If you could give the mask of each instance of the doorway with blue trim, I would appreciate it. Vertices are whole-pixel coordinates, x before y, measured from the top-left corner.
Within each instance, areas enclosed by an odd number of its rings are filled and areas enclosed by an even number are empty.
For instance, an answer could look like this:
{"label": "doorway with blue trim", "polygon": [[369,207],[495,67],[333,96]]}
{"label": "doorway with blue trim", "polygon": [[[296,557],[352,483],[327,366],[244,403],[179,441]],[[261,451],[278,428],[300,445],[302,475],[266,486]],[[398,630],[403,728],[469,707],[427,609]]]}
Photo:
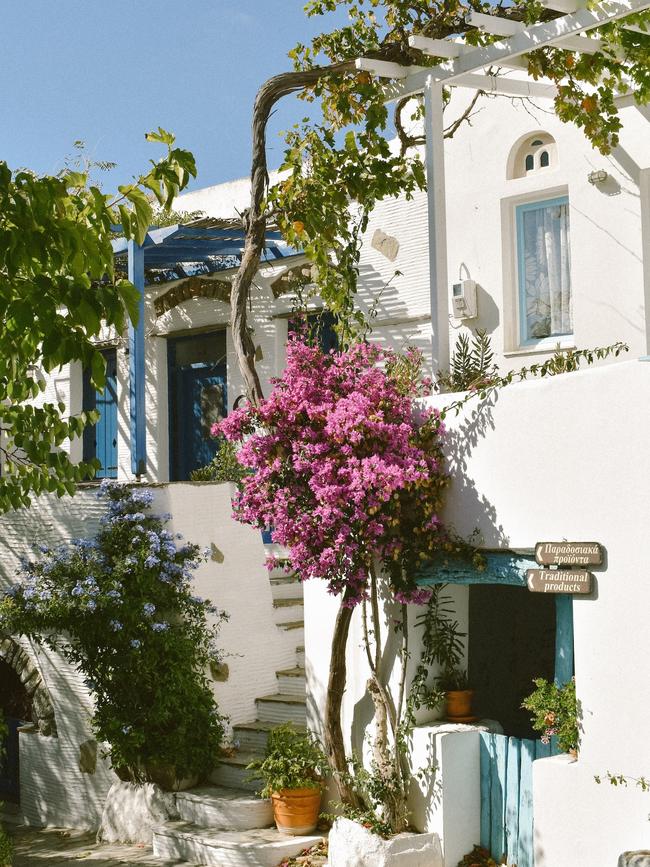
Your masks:
{"label": "doorway with blue trim", "polygon": [[526,586],[526,570],[538,566],[532,556],[506,551],[485,552],[486,567],[480,571],[471,565],[447,556],[423,566],[418,579],[421,584],[447,583],[468,585],[469,599],[468,637],[468,673],[470,684],[476,691],[476,711],[480,717],[498,722],[504,733],[480,731],[480,842],[496,861],[514,867],[534,867],[533,763],[559,752],[554,737],[546,744],[530,726],[529,717],[520,707],[521,701],[534,690],[533,677],[543,677],[562,686],[574,675],[573,598],[562,594],[550,596],[530,592]]}
{"label": "doorway with blue trim", "polygon": [[194,334],[168,339],[169,424],[170,456],[170,481],[185,481],[190,479],[192,472],[208,465],[218,453],[218,442],[210,433],[213,425],[224,418],[227,412],[226,330],[221,329],[203,333]]}
{"label": "doorway with blue trim", "polygon": [[96,473],[95,478],[117,478],[118,451],[117,446],[118,426],[117,377],[117,353],[115,349],[109,349],[102,352],[106,363],[106,378],[104,390],[99,391],[92,385],[90,370],[83,370],[83,411],[95,410],[99,412],[99,418],[96,424],[87,426],[83,434],[83,461],[89,461],[95,458],[101,463]]}

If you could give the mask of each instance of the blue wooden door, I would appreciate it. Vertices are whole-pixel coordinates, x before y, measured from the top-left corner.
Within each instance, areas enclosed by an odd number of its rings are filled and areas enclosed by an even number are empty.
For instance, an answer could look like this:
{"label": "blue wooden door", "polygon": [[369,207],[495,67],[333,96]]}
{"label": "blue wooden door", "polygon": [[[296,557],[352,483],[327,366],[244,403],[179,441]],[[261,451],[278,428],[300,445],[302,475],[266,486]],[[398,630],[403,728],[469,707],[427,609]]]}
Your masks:
{"label": "blue wooden door", "polygon": [[20,720],[9,717],[6,721],[8,728],[8,734],[3,744],[0,744],[0,799],[18,800],[19,796],[19,742],[18,727],[24,723]]}
{"label": "blue wooden door", "polygon": [[96,425],[87,427],[84,431],[83,440],[83,457],[85,461],[96,458],[100,461],[101,466],[96,474],[96,478],[117,478],[117,443],[118,427],[117,382],[117,356],[115,350],[109,350],[104,353],[106,361],[106,383],[103,391],[98,391],[90,384],[90,371],[84,371],[83,394],[83,410],[97,410],[101,415]]}
{"label": "blue wooden door", "polygon": [[185,337],[170,341],[169,349],[170,419],[170,478],[174,481],[189,480],[191,472],[209,464],[218,452],[218,442],[211,434],[211,427],[226,416],[227,408],[227,375],[224,355],[225,335],[221,341],[214,334]]}
{"label": "blue wooden door", "polygon": [[556,754],[553,744],[545,744],[539,739],[533,740],[510,737],[503,735],[480,732],[481,821],[481,845],[488,850],[496,861],[514,867],[534,867],[534,838],[532,777],[534,760]]}
{"label": "blue wooden door", "polygon": [[[547,745],[539,739],[524,739],[480,732],[481,845],[490,852],[494,859],[511,867],[534,867],[533,764],[535,760],[560,753],[554,737]],[[555,599],[556,621],[555,646],[555,682],[559,685],[566,683],[574,673],[572,596],[558,595]]]}

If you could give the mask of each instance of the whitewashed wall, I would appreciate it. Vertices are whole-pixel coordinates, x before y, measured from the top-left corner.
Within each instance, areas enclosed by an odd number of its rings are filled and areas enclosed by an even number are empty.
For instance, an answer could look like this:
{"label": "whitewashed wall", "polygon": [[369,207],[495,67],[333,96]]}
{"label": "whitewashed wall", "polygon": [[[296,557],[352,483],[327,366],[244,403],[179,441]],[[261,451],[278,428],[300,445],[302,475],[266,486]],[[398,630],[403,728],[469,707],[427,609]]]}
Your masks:
{"label": "whitewashed wall", "polygon": [[[633,361],[522,384],[504,390],[495,405],[447,419],[450,431],[450,463],[454,476],[444,516],[466,537],[478,526],[488,547],[531,549],[538,540],[596,540],[607,550],[606,568],[597,571],[595,593],[574,600],[576,690],[582,710],[583,730],[579,760],[570,765],[565,758],[546,759],[535,764],[534,787],[536,867],[586,867],[615,864],[621,851],[649,847],[648,795],[632,788],[625,791],[595,784],[594,775],[611,771],[637,777],[650,774],[647,721],[650,710],[650,659],[647,648],[647,615],[650,603],[645,535],[650,519],[647,491],[650,465],[647,437],[650,426],[650,363]],[[305,584],[305,629],[310,723],[317,730],[322,722],[329,650],[336,604],[316,582]],[[356,623],[352,630],[348,654],[350,682],[344,700],[344,722],[353,745],[358,744],[371,712],[367,700],[362,698],[366,676]],[[441,819],[435,808],[424,817],[432,830],[439,830]],[[466,852],[477,841],[468,827]],[[458,785],[466,781],[461,764],[457,764]],[[456,818],[454,837],[456,846],[462,814]],[[468,757],[469,769],[477,765]]]}
{"label": "whitewashed wall", "polygon": [[[210,599],[230,616],[220,632],[219,644],[230,672],[227,681],[213,684],[220,710],[229,716],[229,725],[256,719],[255,699],[278,691],[275,672],[295,665],[295,639],[275,625],[270,583],[260,533],[231,519],[231,486],[227,484],[176,484],[154,487],[156,512],[173,514],[169,529],[212,552],[211,558],[196,571],[194,581],[197,594]],[[97,826],[103,800],[114,776],[102,762],[94,776],[79,771],[79,745],[92,736],[89,724],[93,702],[79,675],[58,655],[32,644],[28,646],[53,699],[59,737],[47,739],[37,734],[21,733],[21,795],[27,818],[31,823],[85,828]],[[92,488],[84,488],[73,497],[59,500],[48,496],[38,498],[30,508],[0,516],[0,591],[14,581],[21,554],[30,555],[33,544],[50,544],[76,537],[92,537],[104,507]]]}

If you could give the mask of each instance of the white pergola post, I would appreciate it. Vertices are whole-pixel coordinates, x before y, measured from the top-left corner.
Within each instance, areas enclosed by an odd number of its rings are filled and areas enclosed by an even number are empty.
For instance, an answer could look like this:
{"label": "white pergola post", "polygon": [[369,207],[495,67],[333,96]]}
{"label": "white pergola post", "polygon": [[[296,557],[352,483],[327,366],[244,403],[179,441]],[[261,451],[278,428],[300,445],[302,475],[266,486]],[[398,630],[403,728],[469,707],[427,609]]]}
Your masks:
{"label": "white pergola post", "polygon": [[428,211],[430,293],[432,356],[432,370],[434,374],[440,369],[447,369],[449,362],[448,270],[447,263],[446,211],[444,152],[443,101],[442,85],[430,76],[424,87],[426,148],[426,164]]}
{"label": "white pergola post", "polygon": [[643,276],[644,284],[645,330],[645,344],[646,360],[650,360],[650,168],[645,168],[640,171],[639,183],[640,197],[642,239]]}

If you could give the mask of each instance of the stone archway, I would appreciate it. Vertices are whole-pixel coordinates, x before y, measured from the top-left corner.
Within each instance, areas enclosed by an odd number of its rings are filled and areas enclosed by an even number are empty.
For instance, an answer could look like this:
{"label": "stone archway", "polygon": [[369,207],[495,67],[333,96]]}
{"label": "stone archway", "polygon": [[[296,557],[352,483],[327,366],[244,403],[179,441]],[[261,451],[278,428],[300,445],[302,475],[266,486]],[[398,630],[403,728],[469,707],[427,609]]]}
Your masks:
{"label": "stone archway", "polygon": [[49,691],[45,685],[39,671],[27,652],[14,640],[10,638],[0,638],[0,659],[4,660],[17,674],[31,702],[33,714],[33,722],[40,734],[47,736],[57,736],[57,729],[54,708]]}

